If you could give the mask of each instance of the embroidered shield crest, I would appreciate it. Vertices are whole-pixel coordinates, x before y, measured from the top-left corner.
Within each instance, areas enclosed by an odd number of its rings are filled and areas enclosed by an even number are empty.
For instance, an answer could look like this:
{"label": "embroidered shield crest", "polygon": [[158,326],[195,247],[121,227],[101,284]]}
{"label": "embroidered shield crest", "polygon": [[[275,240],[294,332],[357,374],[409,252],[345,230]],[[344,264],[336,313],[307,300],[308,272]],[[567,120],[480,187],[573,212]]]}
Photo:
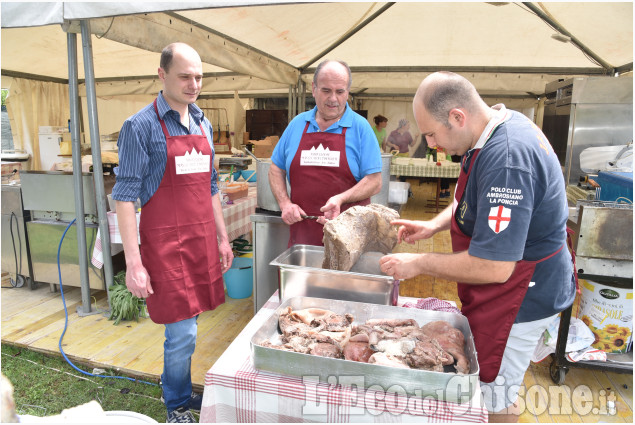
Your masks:
{"label": "embroidered shield crest", "polygon": [[506,229],[510,223],[511,217],[511,209],[507,208],[502,205],[490,208],[490,213],[488,217],[488,224],[491,229],[497,234]]}

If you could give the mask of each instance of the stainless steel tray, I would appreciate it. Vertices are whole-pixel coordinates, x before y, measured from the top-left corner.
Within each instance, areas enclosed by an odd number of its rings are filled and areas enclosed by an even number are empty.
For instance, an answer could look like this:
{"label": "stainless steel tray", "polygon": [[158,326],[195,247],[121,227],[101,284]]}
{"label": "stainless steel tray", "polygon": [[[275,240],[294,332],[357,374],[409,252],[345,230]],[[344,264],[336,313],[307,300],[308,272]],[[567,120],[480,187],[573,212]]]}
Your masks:
{"label": "stainless steel tray", "polygon": [[[275,312],[252,337],[251,342],[252,360],[256,369],[296,376],[318,376],[321,382],[334,383],[328,377],[336,377],[339,383],[344,385],[348,382],[363,383],[364,388],[382,389],[386,391],[404,391],[410,395],[431,397],[445,401],[466,402],[470,399],[478,387],[479,368],[472,334],[467,320],[464,316],[452,313],[427,311],[414,308],[396,307],[337,300],[303,297],[296,297],[284,300]],[[274,343],[281,341],[278,326],[278,319],[280,312],[285,311],[288,305],[295,310],[313,307],[325,308],[340,314],[348,313],[354,316],[354,324],[363,323],[370,318],[414,318],[420,326],[435,320],[445,320],[462,332],[465,337],[465,352],[470,362],[470,374],[462,375],[413,369],[404,369],[339,359],[335,359],[262,347],[261,343],[267,339]],[[344,376],[346,380],[340,381]]]}
{"label": "stainless steel tray", "polygon": [[279,286],[281,300],[299,296],[333,299],[387,305],[397,305],[399,281],[395,281],[392,277],[381,273],[379,266],[379,260],[384,254],[377,252],[369,252],[362,255],[351,271],[347,272],[327,269],[323,269],[324,248],[319,246],[305,245],[295,245],[285,251],[272,261],[270,265],[279,267]]}

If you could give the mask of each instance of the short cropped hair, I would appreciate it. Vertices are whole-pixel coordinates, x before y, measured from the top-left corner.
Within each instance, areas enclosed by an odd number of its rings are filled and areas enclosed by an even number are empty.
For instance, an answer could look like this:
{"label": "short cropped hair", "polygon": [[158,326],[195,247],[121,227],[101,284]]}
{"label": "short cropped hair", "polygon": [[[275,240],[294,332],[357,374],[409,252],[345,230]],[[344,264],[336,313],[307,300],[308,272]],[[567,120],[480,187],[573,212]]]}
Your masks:
{"label": "short cropped hair", "polygon": [[313,84],[317,86],[317,79],[319,74],[324,66],[328,63],[332,62],[336,62],[340,64],[345,67],[346,70],[348,75],[348,81],[347,90],[351,90],[350,89],[352,82],[352,74],[350,68],[347,63],[343,61],[325,60],[324,59],[317,67],[313,77]]}
{"label": "short cropped hair", "polygon": [[463,108],[470,112],[475,112],[481,98],[475,88],[466,78],[454,73],[442,71],[438,73],[440,78],[436,78],[429,86],[423,95],[423,103],[428,113],[436,120],[449,127],[449,123],[448,119],[450,111],[455,108]]}

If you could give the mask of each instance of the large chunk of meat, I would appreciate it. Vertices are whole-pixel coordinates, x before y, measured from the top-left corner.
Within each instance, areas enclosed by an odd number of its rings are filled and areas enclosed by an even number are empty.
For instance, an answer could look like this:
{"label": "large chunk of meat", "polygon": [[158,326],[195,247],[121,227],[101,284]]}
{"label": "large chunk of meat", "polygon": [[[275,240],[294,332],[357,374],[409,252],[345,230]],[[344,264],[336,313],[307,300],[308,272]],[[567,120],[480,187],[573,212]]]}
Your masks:
{"label": "large chunk of meat", "polygon": [[316,355],[324,357],[335,358],[342,358],[342,352],[339,347],[333,344],[321,342],[314,345],[311,350],[310,354]]}
{"label": "large chunk of meat", "polygon": [[436,340],[431,338],[426,338],[425,340],[417,339],[412,351],[406,355],[406,363],[413,368],[443,372],[443,365],[448,365],[453,364],[454,359],[444,351]]}
{"label": "large chunk of meat", "polygon": [[420,328],[427,336],[435,339],[444,350],[453,356],[456,361],[455,367],[458,373],[463,374],[468,374],[470,367],[469,360],[465,354],[464,347],[464,336],[462,332],[455,328],[445,321],[435,321],[426,324]]}
{"label": "large chunk of meat", "polygon": [[345,346],[343,350],[343,354],[345,359],[355,361],[367,363],[369,359],[375,352],[369,347],[368,342],[358,342],[349,340],[349,341]]}
{"label": "large chunk of meat", "polygon": [[368,363],[372,363],[380,365],[401,368],[409,369],[410,367],[405,363],[405,359],[403,357],[399,357],[391,355],[381,352],[376,352],[369,358]]}
{"label": "large chunk of meat", "polygon": [[399,218],[399,214],[394,210],[379,204],[372,204],[365,206],[353,206],[334,219],[327,222],[324,226],[324,255],[323,268],[344,271],[349,271],[364,252],[374,252],[391,253],[397,242],[397,228],[389,223]]}

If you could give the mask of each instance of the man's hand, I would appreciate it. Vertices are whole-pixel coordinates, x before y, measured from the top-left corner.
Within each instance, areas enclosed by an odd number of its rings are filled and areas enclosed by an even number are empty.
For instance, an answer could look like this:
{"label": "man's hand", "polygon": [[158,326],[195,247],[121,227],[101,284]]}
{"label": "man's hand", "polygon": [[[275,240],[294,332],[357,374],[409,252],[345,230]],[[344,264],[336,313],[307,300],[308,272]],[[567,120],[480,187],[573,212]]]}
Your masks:
{"label": "man's hand", "polygon": [[126,285],[129,291],[136,297],[145,299],[154,293],[150,281],[150,277],[145,267],[140,263],[137,265],[127,265],[126,276]]}
{"label": "man's hand", "polygon": [[391,254],[384,256],[380,259],[380,268],[382,272],[393,277],[395,279],[401,280],[411,278],[421,274],[419,263],[425,254],[403,253],[396,254]]}
{"label": "man's hand", "polygon": [[405,242],[413,245],[417,240],[431,238],[438,230],[428,221],[421,221],[401,220],[393,220],[390,224],[399,226],[398,233],[398,243]]}
{"label": "man's hand", "polygon": [[282,207],[282,214],[281,216],[283,220],[287,225],[291,225],[295,223],[303,220],[301,215],[307,215],[302,208],[301,208],[296,204],[289,202]]}
{"label": "man's hand", "polygon": [[324,213],[324,221],[329,220],[335,219],[340,214],[341,210],[342,200],[338,194],[328,199],[328,200],[324,206],[320,208],[320,211]]}
{"label": "man's hand", "polygon": [[224,242],[219,245],[219,251],[221,259],[220,258],[221,264],[221,272],[224,273],[231,267],[234,258],[232,249],[229,242]]}

